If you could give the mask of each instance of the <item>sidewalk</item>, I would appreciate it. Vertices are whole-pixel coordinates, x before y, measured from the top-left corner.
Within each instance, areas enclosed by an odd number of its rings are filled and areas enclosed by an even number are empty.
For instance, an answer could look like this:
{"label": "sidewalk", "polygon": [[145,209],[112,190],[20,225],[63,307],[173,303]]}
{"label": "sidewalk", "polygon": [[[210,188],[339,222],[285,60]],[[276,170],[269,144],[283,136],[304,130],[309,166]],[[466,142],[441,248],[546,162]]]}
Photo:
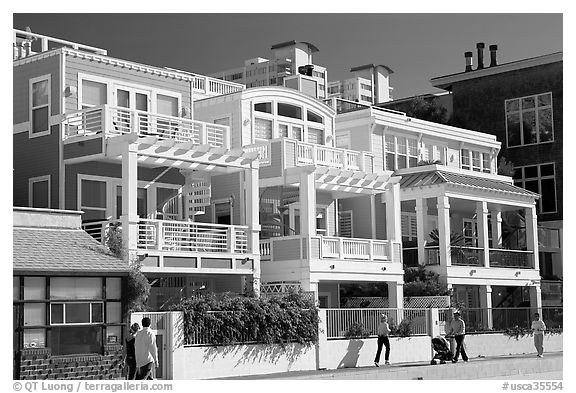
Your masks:
{"label": "sidewalk", "polygon": [[537,358],[534,354],[526,355],[503,356],[483,358],[475,358],[466,363],[460,360],[457,364],[450,363],[432,366],[429,362],[407,363],[376,367],[362,367],[331,370],[303,371],[251,376],[223,378],[224,379],[254,380],[261,379],[288,379],[292,380],[309,379],[354,380],[411,380],[415,379],[434,380],[499,379],[562,379],[562,369],[563,351],[554,353],[546,353],[544,358]]}

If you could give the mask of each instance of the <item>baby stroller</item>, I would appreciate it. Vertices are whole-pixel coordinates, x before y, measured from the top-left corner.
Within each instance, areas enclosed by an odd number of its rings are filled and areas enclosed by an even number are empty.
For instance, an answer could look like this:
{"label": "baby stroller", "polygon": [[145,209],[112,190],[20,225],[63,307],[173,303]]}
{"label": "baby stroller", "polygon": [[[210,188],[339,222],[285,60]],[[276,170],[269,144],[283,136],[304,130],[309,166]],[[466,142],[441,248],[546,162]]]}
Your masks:
{"label": "baby stroller", "polygon": [[434,356],[431,361],[431,365],[436,365],[438,359],[440,362],[440,364],[445,364],[453,359],[453,355],[450,349],[450,346],[448,342],[445,338],[441,336],[437,336],[432,339],[432,346],[434,351],[436,352]]}

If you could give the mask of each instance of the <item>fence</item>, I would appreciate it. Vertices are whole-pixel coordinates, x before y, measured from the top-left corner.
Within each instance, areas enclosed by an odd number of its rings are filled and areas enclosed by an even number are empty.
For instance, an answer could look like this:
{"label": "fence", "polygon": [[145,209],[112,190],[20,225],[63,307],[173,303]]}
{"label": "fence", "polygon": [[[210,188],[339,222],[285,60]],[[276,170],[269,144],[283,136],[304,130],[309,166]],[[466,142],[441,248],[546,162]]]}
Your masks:
{"label": "fence", "polygon": [[388,322],[391,327],[397,326],[403,321],[409,322],[411,331],[411,335],[426,335],[428,332],[428,309],[413,309],[374,308],[370,309],[326,309],[327,322],[326,320],[327,332],[327,339],[333,339],[344,338],[350,327],[354,324],[361,324],[371,337],[377,336],[377,329],[380,319],[380,315],[384,314],[388,316]]}

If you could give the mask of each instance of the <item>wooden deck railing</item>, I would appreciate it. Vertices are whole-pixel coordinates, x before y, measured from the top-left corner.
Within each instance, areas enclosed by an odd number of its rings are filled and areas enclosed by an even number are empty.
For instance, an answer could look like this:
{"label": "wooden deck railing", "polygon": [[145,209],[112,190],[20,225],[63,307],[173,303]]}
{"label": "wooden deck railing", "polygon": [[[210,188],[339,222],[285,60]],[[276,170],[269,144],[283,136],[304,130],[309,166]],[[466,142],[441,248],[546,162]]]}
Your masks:
{"label": "wooden deck railing", "polygon": [[88,136],[100,134],[111,136],[135,133],[140,136],[153,136],[163,140],[174,140],[178,142],[190,142],[200,145],[206,144],[215,147],[230,148],[230,127],[183,118],[135,110],[107,105],[103,105],[72,113],[67,115],[64,121],[64,140],[78,136]]}

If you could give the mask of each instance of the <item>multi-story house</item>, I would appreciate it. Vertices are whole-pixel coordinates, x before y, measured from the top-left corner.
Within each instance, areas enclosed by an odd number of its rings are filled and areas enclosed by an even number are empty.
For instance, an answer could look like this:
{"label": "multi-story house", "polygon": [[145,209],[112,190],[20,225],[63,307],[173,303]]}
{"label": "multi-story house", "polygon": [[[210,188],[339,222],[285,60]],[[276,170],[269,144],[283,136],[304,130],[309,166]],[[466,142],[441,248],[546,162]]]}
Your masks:
{"label": "multi-story house", "polygon": [[[336,139],[338,148],[370,151],[374,158],[374,171],[393,171],[394,177],[400,176],[400,197],[401,235],[405,246],[404,261],[409,266],[423,265],[437,273],[453,292],[456,300],[470,307],[494,308],[521,305],[524,300],[532,307],[540,308],[541,304],[537,230],[537,213],[538,195],[515,185],[513,178],[497,175],[497,158],[501,145],[492,135],[411,118],[400,112],[333,99],[331,105],[339,111],[336,117]],[[504,217],[523,215],[526,225],[524,247],[504,242],[502,237]],[[370,210],[369,205],[350,200],[354,213],[352,227],[362,226],[363,217],[360,212]],[[492,313],[488,312],[481,322],[488,327],[492,326]],[[382,225],[376,212],[376,217],[372,216],[372,226]],[[456,234],[462,234],[462,239],[456,244]],[[357,215],[361,216],[359,225],[355,222]]]}
{"label": "multi-story house", "polygon": [[262,227],[260,244],[262,291],[280,290],[284,287],[295,287],[314,292],[321,307],[340,307],[340,285],[348,283],[387,283],[389,306],[402,308],[403,268],[401,260],[399,177],[391,177],[391,172],[378,165],[376,156],[365,146],[354,150],[338,148],[334,110],[320,101],[293,89],[269,86],[249,89],[222,96],[205,98],[194,102],[195,117],[204,121],[231,125],[232,146],[260,152],[260,218]]}
{"label": "multi-story house", "polygon": [[350,71],[354,77],[338,81],[333,81],[328,83],[328,98],[340,98],[345,100],[357,102],[361,104],[371,105],[387,102],[393,99],[391,93],[393,89],[390,85],[390,76],[393,72],[392,69],[384,65],[367,64],[365,65],[351,68]]}
{"label": "multi-story house", "polygon": [[[480,42],[477,46],[477,64],[474,70],[472,52],[465,52],[466,66],[462,72],[433,78],[431,82],[433,86],[450,92],[453,103],[453,121],[460,126],[495,135],[502,144],[500,155],[514,166],[514,184],[541,195],[535,207],[538,214],[541,274],[543,281],[543,295],[547,304],[561,301],[561,280],[563,276],[562,262],[563,194],[563,56],[561,52],[501,64],[497,62],[497,45],[490,45],[490,63],[484,64],[484,44]],[[520,219],[510,235],[522,243],[524,236],[524,220]]]}
{"label": "multi-story house", "polygon": [[142,270],[152,282],[151,307],[160,308],[181,295],[189,296],[205,289],[211,291],[251,292],[258,289],[259,271],[258,163],[257,154],[231,149],[230,126],[195,120],[193,100],[240,91],[245,86],[204,76],[145,65],[112,57],[105,50],[20,31],[14,31],[14,136],[14,205],[20,206],[82,210],[83,227],[96,238],[113,242],[121,235],[121,248],[127,251],[124,257],[142,264]]}
{"label": "multi-story house", "polygon": [[312,55],[320,50],[314,45],[307,42],[297,42],[293,40],[273,45],[271,49],[273,53],[271,59],[259,57],[246,60],[244,66],[226,70],[211,74],[210,76],[246,85],[247,88],[265,86],[286,86],[303,92],[316,98],[322,99],[327,97],[326,88],[328,84],[326,68],[313,63]]}

